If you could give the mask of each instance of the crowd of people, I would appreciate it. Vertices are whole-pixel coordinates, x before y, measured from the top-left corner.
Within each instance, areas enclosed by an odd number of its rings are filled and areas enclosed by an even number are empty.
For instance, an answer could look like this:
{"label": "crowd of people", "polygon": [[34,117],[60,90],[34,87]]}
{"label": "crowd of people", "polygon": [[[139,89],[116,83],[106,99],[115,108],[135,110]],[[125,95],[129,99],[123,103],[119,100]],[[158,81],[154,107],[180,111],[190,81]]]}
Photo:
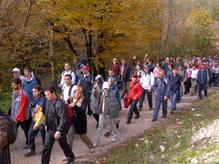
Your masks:
{"label": "crowd of people", "polygon": [[[36,147],[35,143],[35,139],[40,131],[43,147],[41,160],[42,164],[48,164],[50,161],[50,157],[54,141],[57,140],[65,155],[63,159],[69,164],[74,162],[75,156],[72,150],[75,135],[79,135],[81,140],[86,144],[91,153],[93,152],[96,147],[101,145],[101,137],[107,137],[112,136],[111,141],[116,142],[119,138],[118,134],[120,121],[120,111],[124,108],[128,108],[127,124],[130,124],[134,113],[137,120],[142,110],[153,110],[153,115],[152,122],[158,121],[161,104],[162,106],[162,119],[167,117],[168,100],[170,100],[170,114],[174,114],[177,109],[177,103],[180,102],[182,96],[188,94],[191,96],[198,94],[199,99],[203,99],[203,94],[208,97],[208,87],[218,87],[219,77],[219,58],[215,57],[201,58],[203,57],[192,57],[182,60],[179,58],[166,58],[162,61],[155,64],[146,54],[143,61],[138,60],[134,56],[131,65],[128,65],[125,59],[119,60],[114,58],[111,65],[106,74],[99,74],[94,77],[86,60],[75,60],[73,66],[69,63],[65,63],[63,72],[61,74],[61,81],[57,87],[53,85],[42,87],[40,79],[36,75],[30,67],[24,67],[22,76],[20,69],[16,67],[12,71],[13,77],[11,81],[12,93],[12,97],[11,106],[8,114],[16,123],[16,127],[20,126],[24,133],[25,137],[25,144],[22,148],[27,150],[24,154],[25,158],[34,155]],[[92,116],[96,121],[96,132],[94,141],[91,140],[87,134],[87,117]],[[5,163],[10,163],[10,159],[9,146],[0,147],[5,153],[0,153],[1,161],[5,161]],[[147,96],[147,101],[148,105],[144,104],[145,96]],[[102,136],[105,125],[107,126],[104,136]],[[61,95],[58,94],[57,88],[61,89]]]}

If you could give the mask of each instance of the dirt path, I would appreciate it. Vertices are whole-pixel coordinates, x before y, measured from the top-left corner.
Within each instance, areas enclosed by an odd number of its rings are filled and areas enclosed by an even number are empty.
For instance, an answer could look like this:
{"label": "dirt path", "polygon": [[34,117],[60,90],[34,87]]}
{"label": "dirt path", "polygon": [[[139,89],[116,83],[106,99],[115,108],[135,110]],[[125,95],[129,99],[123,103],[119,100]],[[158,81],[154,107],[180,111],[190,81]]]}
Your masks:
{"label": "dirt path", "polygon": [[[131,138],[143,135],[146,131],[154,125],[158,124],[163,121],[160,117],[156,123],[151,123],[152,115],[152,111],[146,111],[145,106],[140,114],[140,119],[135,120],[133,117],[132,123],[127,126],[126,121],[128,111],[127,109],[121,110],[120,123],[120,127],[118,133],[119,140],[113,144],[111,141],[111,137],[104,137],[105,129],[103,132],[103,136],[101,139],[101,146],[96,148],[95,147],[95,152],[91,153],[84,143],[80,140],[78,136],[76,136],[73,148],[73,152],[75,153],[76,157],[76,163],[96,163],[100,155],[106,154],[109,149],[115,148]],[[11,150],[12,164],[40,164],[41,156],[40,151],[42,150],[42,146],[41,137],[37,137],[36,142],[36,155],[28,158],[24,157],[24,150],[21,149],[24,143],[24,136],[22,130],[19,129],[19,133],[20,132],[15,144],[11,146]],[[56,141],[54,145],[51,157],[51,164],[60,164],[64,163],[61,159],[65,156]],[[189,96],[183,96],[181,103],[177,104],[177,109],[184,109],[192,106],[193,102],[199,98],[196,96],[191,97]],[[88,135],[93,141],[95,134],[95,130],[96,132],[95,126],[96,124],[93,118],[88,118]],[[167,119],[171,116],[168,115]],[[213,90],[212,88],[210,92]],[[160,114],[161,116],[161,111]]]}

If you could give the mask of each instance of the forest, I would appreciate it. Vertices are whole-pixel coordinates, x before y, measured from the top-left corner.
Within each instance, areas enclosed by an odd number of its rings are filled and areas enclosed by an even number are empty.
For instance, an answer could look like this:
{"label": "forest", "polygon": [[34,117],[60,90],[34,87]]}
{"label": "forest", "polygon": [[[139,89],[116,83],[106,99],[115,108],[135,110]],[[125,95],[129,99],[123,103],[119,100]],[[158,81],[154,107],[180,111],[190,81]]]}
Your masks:
{"label": "forest", "polygon": [[216,0],[0,0],[0,24],[1,28],[0,33],[0,83],[4,84],[11,75],[11,69],[16,66],[22,68],[26,65],[30,65],[39,76],[49,74],[48,79],[55,80],[62,69],[63,63],[67,61],[71,63],[74,58],[87,58],[92,67],[97,73],[100,69],[108,66],[110,61],[113,57],[131,59],[134,55],[142,59],[147,52],[151,59],[158,61],[167,56],[181,57],[217,55],[218,51],[219,11],[219,7]]}

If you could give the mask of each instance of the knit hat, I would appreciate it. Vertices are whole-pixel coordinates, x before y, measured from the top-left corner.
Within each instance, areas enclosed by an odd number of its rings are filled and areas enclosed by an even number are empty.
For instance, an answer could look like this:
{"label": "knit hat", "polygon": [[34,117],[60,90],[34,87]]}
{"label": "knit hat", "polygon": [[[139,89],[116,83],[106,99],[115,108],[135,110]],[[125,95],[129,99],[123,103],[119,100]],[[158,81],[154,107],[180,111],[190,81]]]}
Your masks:
{"label": "knit hat", "polygon": [[101,77],[103,76],[99,74],[99,76],[98,74],[95,78],[95,81],[102,84],[104,81],[103,77]]}

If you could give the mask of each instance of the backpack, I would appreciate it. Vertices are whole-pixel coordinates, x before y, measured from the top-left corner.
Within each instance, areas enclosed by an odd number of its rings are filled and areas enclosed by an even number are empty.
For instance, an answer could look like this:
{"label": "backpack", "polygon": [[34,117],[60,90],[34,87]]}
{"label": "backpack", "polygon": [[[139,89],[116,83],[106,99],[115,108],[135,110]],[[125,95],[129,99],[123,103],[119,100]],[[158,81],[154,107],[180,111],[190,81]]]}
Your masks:
{"label": "backpack", "polygon": [[7,141],[8,139],[8,144],[13,144],[16,140],[18,132],[17,126],[15,121],[12,119],[7,115],[1,115],[0,117],[0,121],[4,119],[7,120],[8,124],[8,135],[7,133],[8,138]]}

